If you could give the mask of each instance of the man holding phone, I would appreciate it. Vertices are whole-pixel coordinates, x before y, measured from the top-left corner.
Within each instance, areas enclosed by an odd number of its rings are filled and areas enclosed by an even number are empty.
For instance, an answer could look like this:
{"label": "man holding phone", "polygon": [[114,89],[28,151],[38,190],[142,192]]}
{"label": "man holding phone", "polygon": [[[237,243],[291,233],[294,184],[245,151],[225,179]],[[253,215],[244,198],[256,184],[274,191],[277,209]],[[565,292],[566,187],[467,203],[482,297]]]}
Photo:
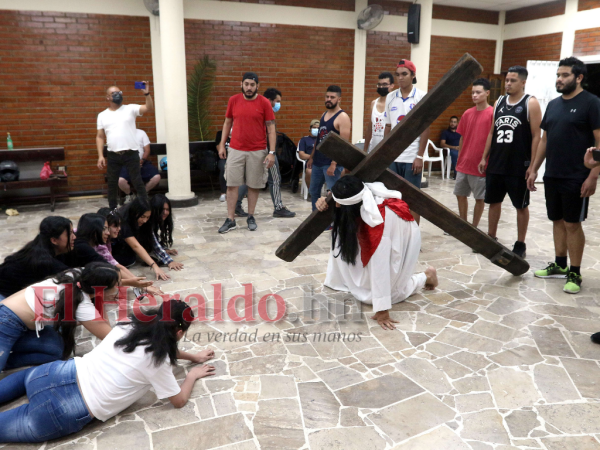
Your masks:
{"label": "man holding phone", "polygon": [[[98,160],[97,167],[101,170],[107,168],[108,197],[109,209],[115,209],[118,205],[118,183],[120,172],[124,166],[127,170],[132,184],[141,198],[149,201],[141,175],[140,166],[139,143],[136,137],[136,118],[154,110],[153,100],[149,92],[149,83],[145,80],[142,91],[147,100],[144,105],[131,104],[123,106],[123,92],[116,86],[109,87],[106,92],[106,100],[109,104],[107,109],[98,114],[96,143],[98,154]],[[105,141],[107,142],[108,154],[106,160],[103,154],[103,149]],[[136,87],[142,87],[136,83]]]}

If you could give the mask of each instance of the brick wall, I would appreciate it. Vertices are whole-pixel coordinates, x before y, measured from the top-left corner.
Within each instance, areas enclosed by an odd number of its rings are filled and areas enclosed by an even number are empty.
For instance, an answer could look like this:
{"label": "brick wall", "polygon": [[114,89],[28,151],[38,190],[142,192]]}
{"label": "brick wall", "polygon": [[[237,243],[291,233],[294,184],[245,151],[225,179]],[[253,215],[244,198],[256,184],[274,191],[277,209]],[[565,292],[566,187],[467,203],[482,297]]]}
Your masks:
{"label": "brick wall", "polygon": [[325,0],[327,1],[320,0],[219,0],[221,1],[245,3],[268,4],[290,6],[306,7],[337,10],[354,11],[355,9],[355,0]]}
{"label": "brick wall", "polygon": [[[125,103],[144,103],[144,96],[134,89],[134,81],[149,80],[152,84],[152,71],[149,18],[64,13],[0,11],[0,58],[2,65],[0,76],[0,136],[5,139],[7,131],[11,133],[15,148],[32,147],[65,146],[69,177],[69,191],[99,190],[104,182],[103,173],[96,168],[97,156],[95,141],[97,114],[106,108],[105,91],[108,86],[116,84],[123,90]],[[154,114],[138,119],[138,126],[147,132],[151,140],[155,141]],[[0,145],[5,147],[5,140]]]}
{"label": "brick wall", "polygon": [[371,113],[371,101],[378,97],[376,90],[376,85],[378,81],[378,74],[384,71],[388,71],[394,74],[398,61],[403,58],[410,59],[411,49],[405,33],[398,33],[369,31],[367,37],[367,57],[366,62],[365,95],[364,132],[370,127]]}
{"label": "brick wall", "polygon": [[388,15],[407,16],[409,8],[412,2],[401,1],[393,0],[369,0],[368,5],[375,4],[382,6],[386,14]]}
{"label": "brick wall", "polygon": [[508,24],[532,20],[550,17],[565,14],[566,0],[559,0],[550,2],[512,10],[506,11],[505,23]]}
{"label": "brick wall", "polygon": [[600,53],[600,28],[594,28],[592,29],[577,30],[575,34],[575,38],[573,54],[575,56],[594,55]]}
{"label": "brick wall", "polygon": [[216,133],[222,126],[229,97],[240,92],[241,75],[247,70],[255,71],[260,77],[260,93],[269,87],[277,87],[283,94],[281,111],[276,114],[278,130],[287,134],[296,144],[302,136],[307,136],[311,119],[319,118],[325,110],[324,102],[327,85],[336,84],[342,88],[342,108],[351,115],[352,99],[354,44],[354,30],[347,30],[236,22],[185,20],[185,31],[187,67],[189,74],[195,62],[206,53],[217,61],[217,74],[210,110],[213,118],[211,132]]}
{"label": "brick wall", "polygon": [[527,60],[542,60],[557,61],[560,55],[562,40],[562,33],[551,34],[515,39],[504,41],[502,63],[502,70],[505,71],[510,67],[514,65],[519,65],[526,66]]}
{"label": "brick wall", "polygon": [[600,0],[579,0],[578,5],[578,10],[580,11],[593,9],[600,8]]}
{"label": "brick wall", "polygon": [[[496,40],[483,40],[432,36],[429,81],[430,90],[456,62],[465,52],[469,52],[483,67],[482,77],[486,78],[493,74]],[[430,138],[435,145],[439,145],[441,132],[447,128],[450,117],[455,115],[460,118],[465,111],[473,106],[471,98],[471,86],[462,93],[462,95],[432,124]]]}
{"label": "brick wall", "polygon": [[434,4],[433,7],[433,13],[432,15],[433,19],[440,19],[458,21],[492,24],[498,24],[499,20],[499,13],[495,11],[484,10],[468,8],[456,7]]}

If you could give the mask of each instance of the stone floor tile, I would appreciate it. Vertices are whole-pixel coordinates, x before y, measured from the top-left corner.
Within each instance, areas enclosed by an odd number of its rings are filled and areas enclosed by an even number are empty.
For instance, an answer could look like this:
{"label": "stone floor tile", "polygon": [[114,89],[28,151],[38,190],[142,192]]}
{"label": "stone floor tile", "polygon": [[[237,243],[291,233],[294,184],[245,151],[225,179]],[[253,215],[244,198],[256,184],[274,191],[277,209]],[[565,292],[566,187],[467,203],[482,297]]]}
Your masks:
{"label": "stone floor tile", "polygon": [[501,444],[510,444],[510,440],[506,431],[503,426],[502,418],[496,410],[486,410],[463,415],[463,428],[460,434],[463,439],[479,440],[492,443]]}
{"label": "stone floor tile", "polygon": [[448,421],[454,419],[455,413],[454,411],[432,395],[428,393],[425,393],[382,409],[375,413],[369,415],[369,419],[396,443],[417,435]]}
{"label": "stone floor tile", "polygon": [[386,446],[386,441],[377,433],[373,427],[363,427],[359,428],[337,428],[322,430],[309,434],[310,449],[352,450],[383,450]]}
{"label": "stone floor tile", "polygon": [[262,400],[258,402],[259,409],[253,420],[254,433],[258,439],[261,449],[266,450],[272,450],[297,449],[301,447],[305,444],[305,439],[299,405],[297,399],[276,399],[272,400]]}
{"label": "stone floor tile", "polygon": [[338,390],[335,394],[344,406],[355,406],[361,408],[381,408],[413,396],[424,391],[423,389],[403,375],[399,373],[392,374],[383,376]]}
{"label": "stone floor tile", "polygon": [[[139,412],[137,414],[146,424],[149,429],[153,431],[198,421],[199,420],[194,411],[194,402],[189,402],[181,408],[175,408],[170,402],[160,407],[147,409]],[[230,394],[221,394],[225,396]]]}
{"label": "stone floor tile", "polygon": [[365,424],[358,414],[358,408],[354,407],[348,407],[340,409],[340,424],[342,427],[346,427],[365,426]]}
{"label": "stone floor tile", "polygon": [[358,371],[345,367],[338,367],[329,370],[318,372],[317,374],[327,385],[330,389],[335,390],[364,381],[364,379]]}
{"label": "stone floor tile", "polygon": [[583,434],[600,433],[600,421],[597,420],[600,415],[600,403],[584,403],[582,404],[562,404],[540,405],[536,407],[541,417],[549,424],[557,428],[567,434]]}
{"label": "stone floor tile", "polygon": [[487,378],[484,376],[470,376],[452,382],[455,389],[461,394],[467,394],[472,392],[476,392],[489,391],[490,387]]}
{"label": "stone floor tile", "polygon": [[537,364],[534,369],[534,380],[538,389],[544,398],[549,403],[558,403],[570,400],[578,400],[580,397],[566,371],[561,367],[544,364]]}
{"label": "stone floor tile", "polygon": [[469,368],[474,371],[477,371],[486,367],[493,363],[483,356],[478,354],[462,351],[449,356],[448,358],[453,360]]}
{"label": "stone floor tile", "polygon": [[407,358],[396,364],[397,368],[408,377],[429,391],[434,394],[441,394],[448,393],[452,388],[443,371],[439,369],[431,363],[422,359],[411,357],[412,358]]}
{"label": "stone floor tile", "polygon": [[215,414],[211,399],[210,397],[202,397],[195,400],[198,410],[201,419],[203,420],[215,417]]}
{"label": "stone floor tile", "polygon": [[541,440],[545,447],[549,450],[600,450],[600,444],[593,436],[573,436],[571,437],[553,437],[545,438]]}
{"label": "stone floor tile", "polygon": [[321,382],[313,382],[311,383],[299,383],[298,388],[302,412],[304,419],[304,426],[311,429],[334,427],[339,423],[339,413],[340,405],[338,401],[328,388]]}
{"label": "stone floor tile", "polygon": [[499,369],[489,372],[488,377],[498,408],[517,409],[527,406],[531,406],[539,400],[540,396],[534,385],[533,380],[529,374],[508,368],[497,368]]}
{"label": "stone floor tile", "polygon": [[512,437],[528,437],[532,430],[540,425],[537,415],[534,411],[512,411],[505,419]]}
{"label": "stone floor tile", "polygon": [[451,328],[445,328],[436,338],[437,341],[469,350],[473,352],[497,352],[501,350],[501,343],[491,339]]}
{"label": "stone floor tile", "polygon": [[354,354],[355,357],[362,362],[363,365],[370,369],[384,365],[396,362],[395,358],[391,356],[389,352],[381,348],[376,349],[372,349],[357,353]]}
{"label": "stone floor tile", "polygon": [[237,412],[234,398],[231,393],[221,393],[213,396],[213,400],[216,412],[218,416],[230,414]]}
{"label": "stone floor tile", "polygon": [[117,448],[135,448],[141,450],[151,449],[150,439],[145,429],[144,422],[138,421],[134,422],[125,422],[117,425],[102,432],[96,439],[96,448],[99,450],[111,450]]}
{"label": "stone floor tile", "polygon": [[441,426],[432,431],[415,438],[413,438],[401,444],[394,446],[392,450],[424,450],[428,449],[461,450],[471,450],[471,447],[464,442],[459,436],[445,426]]}
{"label": "stone floor tile", "polygon": [[459,395],[455,396],[455,401],[456,409],[461,413],[465,413],[482,410],[482,409],[493,408],[495,407],[494,402],[492,396],[488,393],[473,393],[475,394]]}
{"label": "stone floor tile", "polygon": [[544,355],[559,356],[574,357],[576,356],[559,329],[553,328],[538,327],[534,326],[529,326],[533,338],[536,342],[540,351]]}
{"label": "stone floor tile", "polygon": [[561,361],[566,369],[582,397],[595,398],[600,398],[600,368],[596,361],[565,358],[561,358]]}
{"label": "stone floor tile", "polygon": [[544,359],[540,354],[536,347],[528,346],[520,346],[518,347],[509,349],[501,352],[495,355],[490,356],[489,359],[501,366],[533,365],[544,360]]}
{"label": "stone floor tile", "polygon": [[455,379],[464,377],[473,372],[470,369],[446,357],[447,358],[440,358],[432,362],[434,365],[445,372],[447,376],[451,379]]}
{"label": "stone floor tile", "polygon": [[252,358],[237,362],[234,362],[229,365],[230,372],[232,376],[254,375],[259,374],[275,374],[281,372],[285,364],[285,355],[271,355],[269,356],[265,356]]}

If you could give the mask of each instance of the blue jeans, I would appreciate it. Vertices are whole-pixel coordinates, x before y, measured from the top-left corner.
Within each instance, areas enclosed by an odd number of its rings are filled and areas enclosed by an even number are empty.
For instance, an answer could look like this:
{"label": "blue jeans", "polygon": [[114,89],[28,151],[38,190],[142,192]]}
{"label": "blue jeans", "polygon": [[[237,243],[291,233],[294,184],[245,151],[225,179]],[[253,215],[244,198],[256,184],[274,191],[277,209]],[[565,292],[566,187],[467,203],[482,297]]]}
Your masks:
{"label": "blue jeans", "polygon": [[64,347],[62,337],[56,332],[52,326],[46,326],[39,334],[39,339],[34,330],[29,330],[18,316],[7,307],[0,304],[0,372],[5,369],[11,369],[31,365],[38,365],[43,364],[61,359]]}
{"label": "blue jeans", "polygon": [[0,381],[0,404],[16,399],[26,394],[29,399],[29,403],[7,411],[0,414],[0,442],[4,443],[15,442],[40,442],[65,436],[80,431],[92,418],[86,406],[77,384],[76,366],[74,360],[58,361],[12,374]]}
{"label": "blue jeans", "polygon": [[390,170],[397,174],[416,187],[420,189],[421,185],[422,175],[422,171],[417,174],[413,174],[412,169],[412,163],[393,162],[389,167]]}
{"label": "blue jeans", "polygon": [[459,150],[450,149],[451,165],[451,170],[455,175],[456,173],[456,166],[459,152],[457,151]]}
{"label": "blue jeans", "polygon": [[316,210],[316,201],[320,198],[323,185],[325,182],[329,191],[339,179],[343,170],[343,167],[337,166],[333,176],[327,175],[327,171],[330,166],[329,165],[323,166],[317,166],[313,165],[312,168],[311,180],[309,190],[311,197],[312,210]]}

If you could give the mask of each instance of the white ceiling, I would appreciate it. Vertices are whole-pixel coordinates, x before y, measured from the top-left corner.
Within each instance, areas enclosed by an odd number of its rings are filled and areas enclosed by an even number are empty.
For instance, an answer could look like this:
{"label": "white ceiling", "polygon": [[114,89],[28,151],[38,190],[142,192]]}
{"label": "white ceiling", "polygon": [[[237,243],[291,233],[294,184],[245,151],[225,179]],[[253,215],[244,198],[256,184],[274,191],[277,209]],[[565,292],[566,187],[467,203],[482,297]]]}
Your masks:
{"label": "white ceiling", "polygon": [[462,7],[480,9],[500,11],[503,10],[509,10],[546,3],[551,0],[434,0],[433,3],[442,5]]}

